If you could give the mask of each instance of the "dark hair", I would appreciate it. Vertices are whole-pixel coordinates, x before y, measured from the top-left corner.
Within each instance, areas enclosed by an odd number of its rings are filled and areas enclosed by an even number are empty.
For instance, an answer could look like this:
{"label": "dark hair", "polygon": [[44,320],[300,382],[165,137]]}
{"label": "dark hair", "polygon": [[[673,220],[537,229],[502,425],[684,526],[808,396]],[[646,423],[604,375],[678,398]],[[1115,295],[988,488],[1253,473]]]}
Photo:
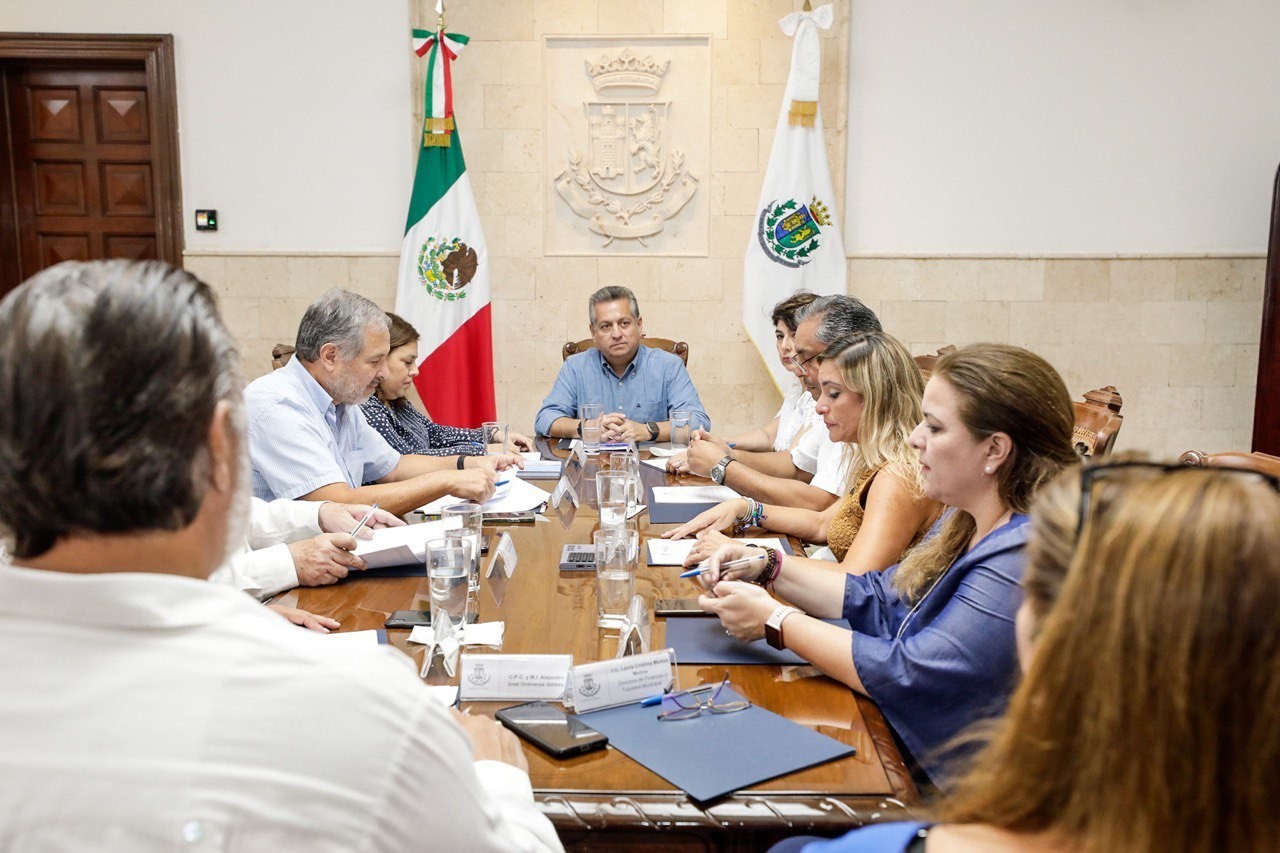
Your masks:
{"label": "dark hair", "polygon": [[369,298],[344,290],[335,288],[326,292],[307,308],[301,320],[296,341],[296,356],[306,362],[316,361],[324,344],[332,343],[337,346],[340,357],[344,359],[355,359],[364,348],[365,330],[371,328],[387,329],[388,323],[387,314]]}
{"label": "dark hair", "polygon": [[633,318],[637,320],[640,319],[638,303],[633,291],[623,286],[614,285],[600,288],[589,299],[589,327],[594,328],[596,320],[594,309],[598,304],[620,300],[624,299],[628,301]]}
{"label": "dark hair", "polygon": [[795,318],[797,324],[817,317],[818,325],[814,333],[818,341],[828,345],[851,334],[882,331],[881,323],[875,313],[858,299],[843,295],[829,295],[816,298],[806,306],[798,310]]}
{"label": "dark hair", "polygon": [[801,309],[807,306],[819,297],[815,294],[805,291],[799,291],[785,298],[777,303],[772,310],[771,321],[774,326],[781,321],[793,335],[797,326],[797,315]]}
{"label": "dark hair", "polygon": [[236,348],[218,313],[213,291],[193,275],[160,262],[66,262],[37,274],[0,302],[0,532],[11,541],[15,558],[41,556],[63,538],[78,532],[117,533],[146,530],[179,530],[191,524],[201,506],[209,478],[208,434],[217,403],[226,400],[240,412],[243,387]]}
{"label": "dark hair", "polygon": [[419,340],[420,334],[411,324],[395,313],[387,312],[386,316],[389,322],[390,342],[390,349],[393,350],[399,347],[404,346]]}

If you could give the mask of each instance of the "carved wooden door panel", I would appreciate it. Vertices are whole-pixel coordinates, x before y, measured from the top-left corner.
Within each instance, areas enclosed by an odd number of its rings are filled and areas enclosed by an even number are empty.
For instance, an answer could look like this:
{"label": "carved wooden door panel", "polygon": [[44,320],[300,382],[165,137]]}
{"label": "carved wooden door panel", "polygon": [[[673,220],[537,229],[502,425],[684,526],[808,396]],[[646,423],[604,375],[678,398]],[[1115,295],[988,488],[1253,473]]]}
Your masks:
{"label": "carved wooden door panel", "polygon": [[59,68],[32,64],[9,68],[7,94],[18,248],[17,282],[60,261],[111,258],[149,259],[157,257],[157,203],[147,81],[143,68]]}

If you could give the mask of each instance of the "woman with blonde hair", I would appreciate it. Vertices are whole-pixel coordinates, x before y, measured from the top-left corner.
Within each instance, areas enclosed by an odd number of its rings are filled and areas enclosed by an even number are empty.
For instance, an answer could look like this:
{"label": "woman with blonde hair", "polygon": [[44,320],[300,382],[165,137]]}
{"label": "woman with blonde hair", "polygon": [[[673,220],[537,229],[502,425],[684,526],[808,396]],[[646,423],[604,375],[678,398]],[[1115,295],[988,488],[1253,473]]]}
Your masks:
{"label": "woman with blonde hair", "polygon": [[1280,618],[1280,480],[1251,472],[1122,462],[1085,468],[1080,476],[1066,475],[1043,491],[1033,510],[1024,603],[1018,615],[1019,651],[1026,671],[1005,716],[988,734],[988,743],[939,812],[941,824],[892,824],[805,849],[827,851],[903,851],[927,838],[927,851],[1051,850],[1093,851],[1234,851],[1276,849],[1280,817],[1275,807],[1275,782],[1280,769]]}
{"label": "woman with blonde hair", "polygon": [[763,504],[747,497],[726,501],[663,536],[678,539],[697,532],[699,539],[685,563],[690,565],[705,558],[729,540],[718,532],[732,525],[741,528],[751,526],[794,536],[809,542],[827,542],[838,561],[797,559],[798,564],[859,574],[884,569],[900,560],[938,518],[942,505],[924,495],[922,474],[917,453],[909,445],[910,434],[921,418],[922,376],[910,353],[897,339],[880,331],[840,338],[818,356],[820,396],[816,407],[831,440],[844,443],[848,476],[844,498],[822,511]]}
{"label": "woman with blonde hair", "polygon": [[[1075,410],[1061,378],[1043,358],[1018,347],[980,343],[941,357],[924,391],[922,420],[912,434],[911,444],[919,451],[926,495],[953,508],[931,536],[886,571],[846,576],[817,569],[772,549],[721,577],[721,563],[759,553],[734,542],[720,547],[700,580],[709,590],[698,600],[739,640],[752,641],[764,636],[774,647],[790,649],[877,703],[908,752],[935,784],[945,785],[949,755],[940,748],[973,722],[999,712],[1007,700],[1016,668],[1014,616],[1018,606],[1030,501],[1040,485],[1077,460],[1071,444]],[[782,605],[767,593],[769,588],[797,607]],[[849,629],[822,621],[842,616]]]}

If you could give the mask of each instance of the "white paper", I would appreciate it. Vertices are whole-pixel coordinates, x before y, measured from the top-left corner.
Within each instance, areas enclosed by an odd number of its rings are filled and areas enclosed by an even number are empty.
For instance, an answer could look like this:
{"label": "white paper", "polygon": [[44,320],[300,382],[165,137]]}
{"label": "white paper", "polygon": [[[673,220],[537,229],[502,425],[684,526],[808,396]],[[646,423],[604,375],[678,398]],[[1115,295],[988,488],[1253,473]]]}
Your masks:
{"label": "white paper", "polygon": [[688,448],[673,448],[668,441],[663,443],[656,443],[647,447],[653,457],[668,457],[673,456],[687,449]]}
{"label": "white paper", "polygon": [[426,542],[443,537],[445,528],[440,521],[394,527],[372,529],[372,538],[367,540],[358,538],[354,553],[365,560],[369,568],[379,568],[425,562]]}
{"label": "white paper", "polygon": [[645,654],[580,665],[571,670],[572,697],[574,710],[579,713],[641,701],[646,698],[664,693],[674,685],[674,651],[667,649]]}
{"label": "white paper", "polygon": [[508,531],[504,531],[500,536],[498,544],[494,550],[494,555],[489,564],[486,577],[492,576],[495,566],[500,566],[507,579],[511,577],[517,565],[517,556],[514,544]]}
{"label": "white paper", "polygon": [[[505,622],[501,621],[490,622],[469,624],[462,627],[460,642],[462,646],[473,645],[502,646],[505,628]],[[433,627],[420,625],[413,628],[408,638],[408,642],[431,646],[436,640]]]}
{"label": "white paper", "polygon": [[[540,508],[547,501],[548,495],[546,491],[517,477],[512,477],[494,497],[481,506],[484,514],[521,512]],[[456,497],[447,495],[421,507],[418,511],[428,515],[438,515],[445,506],[466,501]]]}
{"label": "white paper", "polygon": [[525,468],[519,472],[518,476],[524,479],[554,479],[560,475],[562,465],[561,460],[555,459],[553,460],[539,460],[526,462]]}
{"label": "white paper", "polygon": [[641,460],[642,464],[647,465],[661,471],[665,472],[667,469],[667,462],[665,458],[656,458]]}
{"label": "white paper", "polygon": [[460,695],[461,700],[563,700],[572,661],[572,655],[517,655],[463,654],[461,658]]}
{"label": "white paper", "polygon": [[331,633],[327,635],[331,644],[355,647],[375,647],[380,644],[377,630],[362,630],[356,631]]}
{"label": "white paper", "polygon": [[427,685],[427,688],[432,698],[436,700],[439,704],[446,707],[450,707],[456,704],[459,692],[458,687],[451,685]]}
{"label": "white paper", "polygon": [[674,503],[718,503],[739,498],[739,494],[731,488],[725,486],[677,487],[658,486],[653,489],[655,503],[669,504]]}
{"label": "white paper", "polygon": [[[648,564],[658,566],[681,566],[697,542],[696,537],[677,540],[667,540],[650,537],[647,541],[649,548]],[[741,538],[732,540],[744,544],[771,547],[786,552],[782,540],[778,538]]]}
{"label": "white paper", "polygon": [[539,462],[542,458],[542,452],[535,450],[533,451],[523,451],[519,454],[527,464],[533,462]]}

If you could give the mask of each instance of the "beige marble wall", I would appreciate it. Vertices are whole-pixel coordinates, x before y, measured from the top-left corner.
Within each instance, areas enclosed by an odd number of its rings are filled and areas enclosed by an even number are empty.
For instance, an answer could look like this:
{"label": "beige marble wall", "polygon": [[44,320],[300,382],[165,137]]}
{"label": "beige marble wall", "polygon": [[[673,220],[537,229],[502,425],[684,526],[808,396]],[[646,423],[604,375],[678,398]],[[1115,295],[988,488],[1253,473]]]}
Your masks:
{"label": "beige marble wall", "polygon": [[[603,284],[623,284],[636,290],[649,333],[691,342],[690,370],[718,430],[731,433],[765,422],[777,408],[778,396],[740,326],[742,263],[789,65],[790,44],[773,22],[799,5],[785,0],[487,0],[450,7],[449,28],[474,37],[456,67],[456,104],[465,152],[491,252],[498,407],[504,418],[527,430],[560,364],[560,345],[586,336],[585,299]],[[1264,262],[1259,258],[905,259],[858,258],[849,260],[850,292],[865,299],[916,353],[932,352],[941,344],[993,340],[1023,344],[1041,352],[1061,370],[1073,394],[1114,383],[1124,396],[1126,421],[1118,445],[1162,454],[1249,447]],[[545,257],[543,242],[546,156],[543,145],[543,38],[550,34],[709,34],[712,53],[712,173],[702,182],[711,199],[711,252],[706,258]],[[242,344],[249,378],[267,371],[272,343],[292,340],[298,319],[311,298],[331,286],[346,286],[392,308],[398,259],[388,255],[187,254],[188,267],[217,286],[229,323]],[[837,23],[823,40],[823,109],[835,187],[843,189],[848,7],[837,4]],[[428,1],[408,0],[416,25],[435,20]]]}

